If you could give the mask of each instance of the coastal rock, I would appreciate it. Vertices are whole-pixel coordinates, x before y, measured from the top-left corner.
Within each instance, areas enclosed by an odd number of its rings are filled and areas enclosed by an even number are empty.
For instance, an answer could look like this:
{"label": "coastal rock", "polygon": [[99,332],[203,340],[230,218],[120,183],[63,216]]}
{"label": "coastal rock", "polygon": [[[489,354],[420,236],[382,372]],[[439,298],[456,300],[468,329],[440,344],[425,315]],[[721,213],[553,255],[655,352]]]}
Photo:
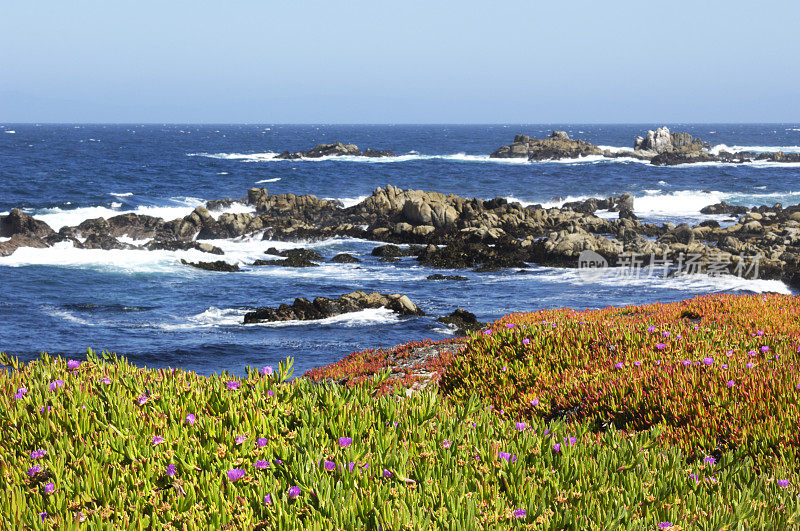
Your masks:
{"label": "coastal rock", "polygon": [[124,249],[132,247],[119,242],[116,238],[107,234],[96,234],[96,233],[88,236],[82,244],[82,248],[87,249],[98,249],[107,250]]}
{"label": "coastal rock", "polygon": [[341,253],[331,258],[330,262],[337,263],[360,263],[361,260],[347,253]]}
{"label": "coastal rock", "polygon": [[291,152],[285,151],[274,158],[279,159],[318,158],[328,156],[356,156],[379,157],[389,157],[395,155],[391,151],[385,150],[373,150],[369,148],[362,153],[356,145],[346,145],[340,142],[328,144],[318,144],[313,149],[306,151]]}
{"label": "coastal rock", "polygon": [[457,309],[449,315],[437,318],[437,321],[446,324],[455,329],[456,335],[465,335],[471,332],[479,330],[485,327],[486,323],[479,322],[474,314],[462,309]]}
{"label": "coastal rock", "polygon": [[547,139],[538,139],[525,135],[516,135],[512,144],[501,147],[491,154],[490,158],[526,158],[532,161],[583,157],[591,155],[601,155],[602,151],[598,146],[579,140],[570,139],[567,133],[563,131],[553,131]]}
{"label": "coastal rock", "polygon": [[220,248],[206,243],[201,243],[194,241],[158,240],[152,240],[145,245],[145,249],[152,250],[185,251],[190,250],[196,250],[207,253],[218,255],[223,255],[224,253]]}
{"label": "coastal rock", "polygon": [[299,320],[315,320],[367,309],[372,309],[385,307],[401,315],[424,315],[423,311],[418,308],[406,295],[394,294],[366,293],[362,291],[357,291],[340,296],[336,299],[317,297],[313,301],[303,298],[296,299],[292,305],[283,304],[276,308],[264,307],[248,313],[244,316],[244,324],[264,322]]}
{"label": "coastal rock", "polygon": [[480,271],[491,271],[509,267],[520,268],[527,268],[528,254],[516,240],[506,239],[494,245],[476,242],[455,241],[443,247],[429,246],[421,251],[418,257],[419,262],[430,267],[452,269],[478,267]]}
{"label": "coastal rock", "polygon": [[16,235],[25,236],[31,238],[46,238],[55,234],[55,232],[48,224],[22,212],[23,211],[15,207],[7,216],[0,216],[0,237],[12,237]]}
{"label": "coastal rock", "polygon": [[9,240],[0,242],[0,257],[11,256],[19,247],[45,248],[49,247],[47,243],[40,238],[36,237],[28,236],[21,234],[14,234]]}
{"label": "coastal rock", "polygon": [[291,249],[283,251],[279,251],[275,248],[271,248],[266,251],[267,254],[285,257],[284,260],[257,260],[251,265],[258,266],[266,266],[271,265],[285,267],[316,267],[320,265],[311,261],[314,260],[321,260],[324,258],[314,251],[306,249]]}
{"label": "coastal rock", "polygon": [[747,213],[747,207],[741,206],[735,206],[727,204],[724,200],[722,202],[701,208],[700,212],[704,214],[720,214],[741,215]]}
{"label": "coastal rock", "polygon": [[191,262],[181,259],[182,264],[205,270],[209,271],[230,272],[235,272],[240,270],[238,264],[230,264],[227,262],[221,260],[212,262]]}
{"label": "coastal rock", "polygon": [[444,280],[453,281],[466,281],[469,279],[463,276],[457,275],[451,275],[433,274],[426,277],[427,280],[440,281]]}

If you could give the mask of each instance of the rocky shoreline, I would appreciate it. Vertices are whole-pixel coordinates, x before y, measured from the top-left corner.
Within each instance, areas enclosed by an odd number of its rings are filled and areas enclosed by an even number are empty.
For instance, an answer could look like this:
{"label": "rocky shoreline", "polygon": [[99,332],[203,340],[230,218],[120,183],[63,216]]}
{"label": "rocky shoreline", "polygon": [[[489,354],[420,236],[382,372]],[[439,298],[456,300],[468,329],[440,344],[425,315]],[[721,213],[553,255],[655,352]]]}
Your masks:
{"label": "rocky shoreline", "polygon": [[732,152],[724,151],[714,154],[709,151],[709,145],[687,133],[674,133],[664,126],[655,130],[649,130],[644,137],[640,136],[634,140],[633,149],[610,150],[581,140],[571,139],[565,131],[554,131],[547,139],[538,139],[522,134],[516,135],[512,143],[499,148],[490,155],[491,158],[526,158],[531,161],[570,159],[591,156],[602,156],[608,158],[632,158],[647,161],[654,165],[672,165],[708,162],[743,163],[757,161],[767,161],[783,163],[800,162],[800,153],[766,152],[750,152],[746,151]]}
{"label": "rocky shoreline", "polygon": [[[390,186],[377,189],[359,204],[346,208],[336,201],[323,200],[311,195],[271,194],[264,188],[252,188],[241,201],[251,206],[256,213],[223,213],[213,217],[209,209],[219,209],[234,203],[233,199],[212,201],[182,218],[168,221],[144,215],[131,214],[87,220],[78,225],[57,231],[17,209],[0,219],[0,237],[9,238],[0,243],[0,256],[8,256],[20,247],[48,247],[60,242],[71,242],[74,247],[90,249],[194,249],[213,255],[223,255],[221,249],[205,241],[259,234],[264,240],[313,241],[340,236],[356,237],[389,244],[376,248],[373,253],[385,261],[397,260],[400,256],[412,256],[423,265],[446,269],[469,268],[484,272],[506,268],[526,268],[531,264],[576,268],[582,252],[591,250],[611,265],[620,264],[630,255],[642,256],[642,266],[656,259],[677,263],[692,254],[701,266],[722,262],[727,265],[717,272],[732,272],[743,267],[743,257],[759,255],[758,278],[779,279],[800,288],[800,205],[784,207],[779,204],[749,209],[722,204],[706,206],[702,212],[731,215],[731,225],[723,228],[713,219],[696,225],[643,223],[635,217],[632,195],[565,203],[561,208],[545,208],[539,205],[526,206],[500,198],[485,200],[414,190],[404,190]],[[301,249],[282,251],[266,249],[266,253],[281,259],[258,261],[249,266],[274,265],[289,267],[312,267],[323,258],[312,251]],[[118,240],[122,236],[149,241],[137,247]],[[596,216],[598,209],[619,213],[617,219]],[[332,262],[355,262],[358,258],[340,254]],[[215,269],[200,262],[192,265],[206,269]],[[223,260],[215,270],[225,269]],[[412,244],[406,249],[395,244]]]}

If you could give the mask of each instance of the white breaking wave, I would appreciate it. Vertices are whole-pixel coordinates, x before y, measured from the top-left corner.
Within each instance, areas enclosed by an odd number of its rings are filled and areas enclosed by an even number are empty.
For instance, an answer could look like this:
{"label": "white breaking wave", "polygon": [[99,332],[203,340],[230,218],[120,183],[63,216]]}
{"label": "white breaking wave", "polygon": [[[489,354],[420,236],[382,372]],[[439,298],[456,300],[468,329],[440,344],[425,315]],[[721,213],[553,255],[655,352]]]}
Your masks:
{"label": "white breaking wave", "polygon": [[[372,325],[389,324],[399,322],[400,318],[397,314],[387,308],[376,308],[347,313],[327,318],[314,320],[298,320],[258,323],[249,324],[246,326],[257,326],[271,328],[279,328],[297,326],[311,326],[328,325],[346,327],[359,327]],[[162,323],[153,326],[166,330],[184,330],[202,328],[244,326],[244,315],[251,310],[243,309],[222,309],[211,307],[206,310],[188,318],[188,322],[180,323]]]}
{"label": "white breaking wave", "polygon": [[800,153],[800,146],[752,146],[740,145],[728,146],[724,144],[720,144],[714,146],[707,151],[713,155],[718,155],[721,151],[734,152],[740,152],[745,151],[765,153],[772,153],[780,151],[787,153]]}
{"label": "white breaking wave", "polygon": [[92,323],[84,319],[80,318],[65,310],[53,307],[46,307],[44,310],[45,313],[53,317],[57,317],[66,321],[85,326],[95,326],[95,323]]}
{"label": "white breaking wave", "polygon": [[4,133],[10,134],[14,134],[17,132],[13,130],[7,130],[3,132],[6,132]]}
{"label": "white breaking wave", "polygon": [[131,192],[117,193],[111,192],[108,194],[113,196],[120,197],[127,197],[135,195]]}
{"label": "white breaking wave", "polygon": [[255,214],[256,210],[253,206],[237,201],[222,209],[209,211],[209,213],[214,219],[218,219],[221,215],[226,213],[235,214],[245,213],[250,214]]}
{"label": "white breaking wave", "polygon": [[25,209],[26,213],[30,214],[35,218],[45,222],[56,231],[66,226],[75,226],[86,220],[102,217],[107,219],[114,216],[130,213],[160,217],[168,221],[188,215],[198,206],[204,205],[205,201],[198,198],[182,198],[174,200],[175,206],[139,206],[134,209],[120,210],[121,203],[112,203],[113,208],[102,206],[85,207],[70,209],[57,208],[33,210]]}
{"label": "white breaking wave", "polygon": [[256,184],[268,183],[280,181],[282,179],[279,177],[277,178],[264,179],[262,180],[256,181]]}

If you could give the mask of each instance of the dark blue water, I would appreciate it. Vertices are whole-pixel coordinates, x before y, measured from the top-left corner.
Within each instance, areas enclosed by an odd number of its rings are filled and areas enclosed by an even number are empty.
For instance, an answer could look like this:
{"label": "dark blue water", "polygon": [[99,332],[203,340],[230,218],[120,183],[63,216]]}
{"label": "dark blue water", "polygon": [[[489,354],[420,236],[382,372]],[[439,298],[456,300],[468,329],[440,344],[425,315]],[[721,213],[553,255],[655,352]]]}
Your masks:
{"label": "dark blue water", "polygon": [[[592,159],[531,164],[488,160],[488,154],[520,132],[544,137],[554,128],[599,145],[629,147],[636,136],[661,124],[626,125],[348,126],[235,125],[37,125],[5,124],[0,131],[0,213],[19,206],[54,226],[73,225],[89,218],[131,211],[174,219],[209,199],[245,196],[248,187],[266,186],[271,193],[307,193],[353,202],[385,184],[486,198],[502,196],[528,203],[558,204],[568,198],[634,193],[636,214],[655,222],[705,219],[698,209],[720,200],[747,205],[800,202],[800,166],[766,163],[735,166],[719,164],[659,168],[631,160]],[[356,349],[392,345],[412,339],[449,335],[433,318],[462,306],[488,320],[510,312],[560,306],[579,308],[681,299],[695,294],[723,291],[787,290],[781,283],[698,277],[688,281],[649,279],[623,283],[610,279],[582,283],[574,271],[532,268],[529,274],[459,272],[471,278],[467,283],[430,282],[424,277],[436,271],[417,266],[412,258],[396,264],[378,263],[368,255],[374,243],[342,239],[310,245],[327,257],[349,251],[365,259],[362,265],[331,265],[298,271],[281,268],[248,268],[237,274],[208,273],[179,265],[180,257],[199,258],[186,253],[78,250],[64,247],[43,250],[23,249],[0,261],[0,349],[28,359],[42,350],[76,356],[88,347],[113,350],[144,366],[181,366],[205,373],[226,369],[240,373],[246,364],[273,364],[291,354],[300,370],[331,362]],[[432,317],[399,319],[385,312],[370,312],[328,321],[276,326],[240,325],[243,313],[255,307],[290,302],[296,297],[335,296],[356,289],[406,293]],[[800,125],[667,124],[674,130],[687,131],[711,143],[758,150],[800,151]],[[271,161],[275,153],[309,148],[318,143],[335,141],[394,151],[398,158]],[[215,242],[226,250],[226,259],[248,264],[272,244],[251,240]]]}

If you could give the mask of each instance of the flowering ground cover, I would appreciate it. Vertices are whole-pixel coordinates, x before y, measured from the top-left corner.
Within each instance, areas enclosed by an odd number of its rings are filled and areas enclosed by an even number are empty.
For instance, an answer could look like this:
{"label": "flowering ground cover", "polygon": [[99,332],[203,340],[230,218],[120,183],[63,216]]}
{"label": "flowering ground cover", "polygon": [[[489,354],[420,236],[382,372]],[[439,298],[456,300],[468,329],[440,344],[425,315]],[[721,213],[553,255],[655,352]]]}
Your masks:
{"label": "flowering ground cover", "polygon": [[[291,381],[291,359],[277,368],[248,369],[245,379],[225,374],[205,377],[187,371],[137,369],[115,355],[90,353],[82,363],[48,356],[24,365],[2,355],[7,371],[0,371],[0,474],[4,495],[0,500],[0,528],[70,528],[457,529],[481,528],[580,529],[786,529],[800,526],[799,476],[797,463],[798,327],[796,298],[776,296],[712,296],[679,303],[586,312],[558,310],[508,316],[461,343],[457,355],[447,348],[441,359],[425,358],[427,370],[441,376],[439,390],[430,387],[411,394],[387,392],[387,381],[401,389],[407,378],[392,378],[386,360],[406,359],[417,348],[431,354],[427,342],[393,352],[378,351],[350,356],[346,362]],[[328,384],[343,374],[355,375],[350,385]]]}

